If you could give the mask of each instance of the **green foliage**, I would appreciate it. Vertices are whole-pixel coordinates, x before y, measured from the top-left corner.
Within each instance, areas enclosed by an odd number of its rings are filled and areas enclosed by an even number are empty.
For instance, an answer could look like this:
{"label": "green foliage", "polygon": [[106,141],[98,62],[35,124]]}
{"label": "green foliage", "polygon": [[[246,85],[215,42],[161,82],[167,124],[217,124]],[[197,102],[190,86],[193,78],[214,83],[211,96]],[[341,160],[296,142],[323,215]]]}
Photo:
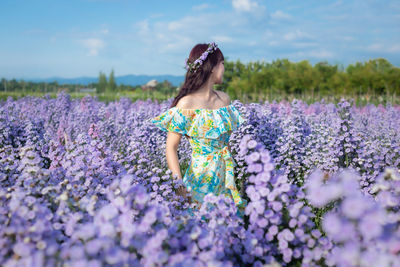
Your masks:
{"label": "green foliage", "polygon": [[[313,66],[306,60],[298,62],[291,62],[287,59],[277,59],[270,63],[257,61],[244,64],[240,60],[230,61],[225,58],[225,70],[222,84],[216,85],[215,89],[226,91],[232,99],[239,99],[244,102],[250,102],[290,100],[294,98],[302,99],[308,103],[312,103],[323,98],[327,101],[335,102],[342,97],[355,99],[358,106],[368,103],[385,104],[389,102],[396,104],[400,95],[400,70],[385,59],[381,58],[373,59],[366,62],[351,64],[345,68],[341,65],[330,65],[325,61],[317,63]],[[98,83],[88,84],[91,88],[96,87],[99,98],[109,100],[118,98],[124,94],[134,99],[143,99],[152,98],[163,100],[174,97],[179,89],[167,81],[158,83],[154,90],[144,90],[138,85],[136,89],[131,85],[116,84],[113,69],[107,82],[106,74],[99,72]],[[50,83],[42,82],[37,83],[25,81],[8,80],[1,78],[0,89],[2,99],[8,95],[17,96],[37,94],[55,93],[65,89],[68,93],[78,93],[82,85],[68,84],[60,86],[55,82]]]}
{"label": "green foliage", "polygon": [[98,80],[97,91],[99,93],[104,93],[106,90],[107,86],[107,82],[106,75],[101,71],[100,71]]}
{"label": "green foliage", "polygon": [[114,73],[114,71],[113,68],[110,74],[108,83],[108,87],[107,87],[110,92],[115,92],[117,87],[115,80]]}
{"label": "green foliage", "polygon": [[377,58],[364,63],[357,62],[348,66],[345,70],[340,66],[336,65],[330,65],[326,62],[320,62],[312,66],[308,61],[304,60],[296,63],[291,62],[287,59],[280,59],[276,60],[271,63],[259,62],[251,62],[245,65],[239,61],[233,62],[226,62],[225,67],[224,82],[220,87],[231,95],[236,98],[249,98],[248,101],[260,101],[266,98],[271,99],[278,95],[311,96],[311,101],[326,96],[347,96],[355,98],[361,96],[365,96],[369,99],[384,95],[388,98],[396,98],[400,93],[400,69],[395,67],[386,60],[382,58]]}

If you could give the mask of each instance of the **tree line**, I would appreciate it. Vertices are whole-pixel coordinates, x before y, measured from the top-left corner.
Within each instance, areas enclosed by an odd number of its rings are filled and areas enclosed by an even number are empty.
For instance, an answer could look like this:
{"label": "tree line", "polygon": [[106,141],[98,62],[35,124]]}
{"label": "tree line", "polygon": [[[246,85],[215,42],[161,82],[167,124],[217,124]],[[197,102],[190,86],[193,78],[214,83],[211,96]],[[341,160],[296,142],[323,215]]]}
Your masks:
{"label": "tree line", "polygon": [[108,82],[107,79],[106,74],[101,71],[100,71],[97,85],[95,84],[92,85],[95,86],[96,86],[96,92],[99,93],[111,92],[115,92],[117,88],[117,83],[116,85],[114,74],[114,70],[112,69],[110,74],[109,77]]}
{"label": "tree line", "polygon": [[50,82],[38,82],[26,81],[22,79],[18,82],[16,79],[12,79],[8,80],[4,78],[1,79],[0,87],[0,91],[7,92],[24,92],[28,93],[31,92],[48,93],[57,92],[60,88],[64,89],[68,92],[79,92],[79,89],[85,87],[92,88],[96,88],[96,93],[109,93],[121,91],[131,91],[135,87],[140,87],[140,85],[135,86],[122,84],[118,85],[116,84],[114,71],[112,68],[108,80],[106,74],[101,71],[100,70],[97,82],[89,83],[88,85],[78,84],[60,84],[56,81]]}
{"label": "tree line", "polygon": [[378,58],[363,62],[358,62],[349,65],[345,68],[340,65],[330,65],[325,61],[317,63],[313,66],[306,60],[298,62],[291,62],[286,59],[279,59],[269,63],[256,61],[245,64],[237,60],[236,62],[226,61],[225,64],[224,80],[221,86],[223,88],[234,96],[247,95],[276,95],[280,94],[295,95],[310,95],[313,97],[315,93],[320,96],[333,95],[346,95],[350,96],[357,95],[386,95],[395,96],[400,94],[400,68],[395,67],[388,61],[382,58]]}
{"label": "tree line", "polygon": [[[239,60],[235,61],[225,60],[225,71],[223,81],[218,87],[236,97],[240,98],[244,95],[265,95],[274,96],[283,94],[292,95],[317,95],[321,96],[330,95],[371,95],[396,96],[400,95],[400,68],[394,66],[384,58],[378,58],[363,62],[358,62],[349,65],[345,68],[340,65],[330,65],[325,61],[317,63],[313,66],[306,60],[298,62],[291,62],[287,59],[279,59],[269,63],[262,61],[243,63]],[[60,86],[71,92],[75,92],[83,85],[71,84],[60,85],[56,82],[41,82],[37,83],[25,81],[8,80],[1,78],[0,91],[12,92],[16,91],[31,92],[56,92]],[[130,91],[135,87],[140,89],[140,85],[135,86],[116,84],[113,69],[108,77],[101,71],[97,82],[91,83],[86,87],[96,88],[98,93]],[[173,94],[178,89],[169,82],[165,81],[156,86],[155,90],[160,93]]]}

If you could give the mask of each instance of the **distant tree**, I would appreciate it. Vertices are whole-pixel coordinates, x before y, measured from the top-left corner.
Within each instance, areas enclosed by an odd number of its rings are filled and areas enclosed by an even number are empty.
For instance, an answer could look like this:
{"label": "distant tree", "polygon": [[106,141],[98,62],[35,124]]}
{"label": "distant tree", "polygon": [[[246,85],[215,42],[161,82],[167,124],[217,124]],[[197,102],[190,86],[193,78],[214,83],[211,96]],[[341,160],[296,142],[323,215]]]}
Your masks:
{"label": "distant tree", "polygon": [[4,78],[2,78],[1,82],[3,90],[6,92],[7,90],[7,80]]}
{"label": "distant tree", "polygon": [[332,82],[333,76],[337,73],[338,67],[337,65],[331,66],[325,61],[316,64],[314,67],[319,74],[320,80],[317,86],[317,90],[320,92],[329,94],[331,92]]}
{"label": "distant tree", "polygon": [[97,92],[100,93],[104,93],[106,89],[107,85],[107,79],[105,74],[101,71],[100,70],[99,76]]}
{"label": "distant tree", "polygon": [[108,84],[108,88],[111,92],[115,92],[117,87],[115,80],[114,73],[114,71],[113,68],[110,74]]}
{"label": "distant tree", "polygon": [[385,85],[387,93],[387,94],[400,95],[400,68],[392,68],[386,75],[387,79],[387,83]]}
{"label": "distant tree", "polygon": [[250,80],[253,88],[259,95],[265,93],[271,94],[271,88],[274,82],[274,77],[271,68],[264,68],[253,74]]}
{"label": "distant tree", "polygon": [[26,88],[26,80],[25,82],[23,78],[20,82],[22,89],[23,92],[25,92]]}
{"label": "distant tree", "polygon": [[20,90],[19,85],[19,84],[15,78],[14,78],[9,81],[9,85],[10,91],[16,91]]}
{"label": "distant tree", "polygon": [[361,94],[367,93],[368,83],[369,83],[365,66],[362,62],[356,62],[355,64],[351,64],[346,68],[346,72],[349,77],[350,90],[350,88],[354,88],[353,90],[360,95]]}
{"label": "distant tree", "polygon": [[385,59],[381,58],[376,58],[378,59],[369,60],[366,64],[368,72],[369,84],[367,85],[369,85],[368,89],[378,94],[383,94],[386,90],[386,94],[389,94],[389,91],[387,89],[388,73],[390,73],[394,66],[389,62]]}
{"label": "distant tree", "polygon": [[226,91],[229,83],[231,82],[234,75],[234,62],[230,61],[227,61],[225,58],[224,65],[225,69],[223,79],[222,84],[216,86],[218,90],[221,90]]}
{"label": "distant tree", "polygon": [[272,66],[276,69],[276,87],[279,88],[279,91],[282,91],[286,93],[291,93],[292,89],[295,85],[294,83],[294,79],[291,77],[294,75],[293,64],[287,59],[278,59],[272,62]]}

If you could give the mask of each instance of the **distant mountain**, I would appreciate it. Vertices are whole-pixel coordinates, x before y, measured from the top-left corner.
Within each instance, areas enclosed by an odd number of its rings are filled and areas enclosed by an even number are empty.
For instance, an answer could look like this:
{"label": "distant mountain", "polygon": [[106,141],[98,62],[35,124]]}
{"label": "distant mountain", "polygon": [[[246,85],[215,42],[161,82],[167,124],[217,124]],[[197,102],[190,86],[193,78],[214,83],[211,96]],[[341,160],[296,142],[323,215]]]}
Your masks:
{"label": "distant mountain", "polygon": [[[179,86],[184,80],[184,76],[164,75],[126,75],[122,76],[116,76],[115,78],[117,85],[124,84],[133,86],[146,84],[149,81],[153,79],[157,80],[157,82],[162,82],[166,80],[175,86]],[[52,82],[57,81],[59,85],[68,84],[77,84],[88,85],[89,83],[93,83],[98,81],[98,77],[84,77],[70,78],[52,77],[50,78],[30,78],[22,79],[25,81],[38,82]],[[18,78],[17,81],[22,80],[21,78]]]}

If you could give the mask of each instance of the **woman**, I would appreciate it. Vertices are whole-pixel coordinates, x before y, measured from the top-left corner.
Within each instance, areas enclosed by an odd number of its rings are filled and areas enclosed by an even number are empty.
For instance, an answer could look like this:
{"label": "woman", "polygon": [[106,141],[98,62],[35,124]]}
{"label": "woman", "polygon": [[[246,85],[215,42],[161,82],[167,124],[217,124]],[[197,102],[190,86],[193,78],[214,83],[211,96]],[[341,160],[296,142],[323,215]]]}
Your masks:
{"label": "woman", "polygon": [[[183,180],[184,186],[178,189],[178,193],[185,197],[189,190],[191,194],[190,201],[194,201],[200,207],[206,194],[211,193],[215,195],[224,194],[232,198],[242,212],[247,203],[245,199],[242,199],[236,187],[233,168],[236,164],[233,159],[228,144],[231,133],[245,121],[231,101],[228,94],[213,89],[213,84],[222,84],[224,69],[224,56],[215,43],[195,45],[191,51],[185,67],[187,71],[184,83],[178,94],[174,99],[169,109],[150,121],[167,133],[166,148],[166,156],[169,168],[172,172],[173,176]],[[178,146],[183,135],[188,138],[192,149],[190,164],[183,177],[181,175],[177,153]]]}

